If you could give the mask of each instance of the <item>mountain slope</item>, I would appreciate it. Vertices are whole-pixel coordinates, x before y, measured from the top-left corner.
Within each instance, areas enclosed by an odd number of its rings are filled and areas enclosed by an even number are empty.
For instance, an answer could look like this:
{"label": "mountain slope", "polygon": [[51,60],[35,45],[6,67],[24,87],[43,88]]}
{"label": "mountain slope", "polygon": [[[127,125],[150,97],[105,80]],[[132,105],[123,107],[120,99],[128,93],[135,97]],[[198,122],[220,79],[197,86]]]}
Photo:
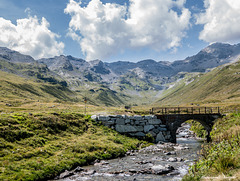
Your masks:
{"label": "mountain slope", "polygon": [[228,63],[235,61],[233,60],[238,60],[240,57],[240,44],[233,45],[227,44],[217,43],[215,43],[205,48],[195,55],[190,57],[188,57],[184,60],[178,61],[173,62],[171,65],[175,72],[205,72],[207,69],[212,68]]}
{"label": "mountain slope", "polygon": [[[61,55],[58,60],[53,58],[51,62],[38,62],[28,56],[25,56],[17,52],[2,48],[5,51],[1,54],[5,54],[10,51],[9,56],[0,56],[1,86],[1,90],[2,100],[11,99],[8,101],[14,101],[15,98],[20,100],[28,98],[34,100],[57,101],[55,100],[64,101],[78,101],[83,103],[83,98],[87,97],[89,104],[111,106],[124,104],[124,102],[115,91],[110,90],[110,89],[99,84],[93,83],[92,82],[100,78],[88,71],[83,71],[82,79],[78,78],[81,72],[77,69],[81,69],[84,64],[89,66],[89,63],[83,60],[74,58],[70,56],[66,57]],[[73,66],[68,59],[72,59]],[[79,72],[74,72],[75,68]],[[68,81],[69,79],[77,81]],[[14,59],[10,58],[14,56]],[[95,79],[90,81],[89,79]]]}
{"label": "mountain slope", "polygon": [[167,104],[176,105],[193,102],[206,102],[211,103],[225,101],[233,101],[240,100],[240,59],[238,62],[218,67],[209,72],[205,74],[197,74],[193,76],[187,77],[187,76],[174,84],[167,90],[163,93],[161,98],[155,103],[160,104]]}
{"label": "mountain slope", "polygon": [[58,84],[53,85],[48,83],[41,82],[37,82],[36,80],[28,78],[23,78],[11,73],[4,72],[0,70],[0,100],[3,102],[24,102],[25,99],[36,101],[41,100],[46,102],[59,100],[57,101],[73,101],[73,99],[75,95],[75,93],[69,90],[69,89]]}

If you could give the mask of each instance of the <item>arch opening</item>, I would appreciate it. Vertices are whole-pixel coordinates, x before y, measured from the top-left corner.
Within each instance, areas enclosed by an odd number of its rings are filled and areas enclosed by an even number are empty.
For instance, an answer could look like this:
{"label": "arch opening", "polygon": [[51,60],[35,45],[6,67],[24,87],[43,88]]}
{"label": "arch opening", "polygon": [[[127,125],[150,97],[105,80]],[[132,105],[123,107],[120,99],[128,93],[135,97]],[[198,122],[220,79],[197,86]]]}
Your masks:
{"label": "arch opening", "polygon": [[[173,142],[177,143],[177,139],[180,138],[186,138],[193,137],[194,132],[195,133],[197,137],[206,138],[206,141],[209,142],[211,141],[210,133],[212,129],[212,127],[211,125],[207,125],[204,121],[195,119],[193,120],[189,120],[179,121],[174,124],[176,125],[173,125],[174,129],[173,128],[173,133],[171,134],[173,139]],[[189,129],[192,127],[192,130]]]}
{"label": "arch opening", "polygon": [[186,138],[190,138],[195,136],[193,132],[190,130],[191,126],[190,123],[186,122],[184,122],[184,124],[183,122],[179,128],[178,126],[178,129],[176,131],[176,135],[177,143],[179,139]]}

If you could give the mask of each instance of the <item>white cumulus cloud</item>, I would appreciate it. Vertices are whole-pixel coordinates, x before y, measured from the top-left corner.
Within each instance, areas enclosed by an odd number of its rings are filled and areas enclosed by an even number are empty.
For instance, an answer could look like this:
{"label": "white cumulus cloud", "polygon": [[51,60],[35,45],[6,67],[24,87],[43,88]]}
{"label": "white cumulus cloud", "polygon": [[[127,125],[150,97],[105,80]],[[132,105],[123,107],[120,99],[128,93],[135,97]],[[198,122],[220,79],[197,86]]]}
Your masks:
{"label": "white cumulus cloud", "polygon": [[205,0],[204,2],[206,10],[206,11],[196,16],[197,21],[196,24],[203,24],[204,26],[203,30],[200,32],[199,39],[203,40],[207,42],[219,42],[238,43],[240,40],[240,1],[238,0]]}
{"label": "white cumulus cloud", "polygon": [[60,37],[56,34],[49,30],[49,25],[48,21],[43,17],[40,22],[36,16],[33,17],[29,16],[28,18],[22,19],[18,19],[15,25],[10,21],[0,17],[0,30],[1,34],[0,39],[0,46],[9,48],[20,52],[24,54],[30,55],[37,59],[44,57],[48,57],[63,54],[64,44],[56,40]]}
{"label": "white cumulus cloud", "polygon": [[182,38],[185,37],[185,32],[188,28],[190,24],[189,21],[191,17],[191,13],[188,9],[184,8],[185,0],[130,0],[129,6],[110,3],[103,4],[100,0],[91,0],[85,7],[79,2],[70,0],[64,12],[71,15],[71,20],[69,24],[69,30],[68,35],[70,36],[79,43],[83,52],[88,60],[99,58],[105,58],[129,48],[149,47],[157,51],[168,49],[173,49],[180,46]]}

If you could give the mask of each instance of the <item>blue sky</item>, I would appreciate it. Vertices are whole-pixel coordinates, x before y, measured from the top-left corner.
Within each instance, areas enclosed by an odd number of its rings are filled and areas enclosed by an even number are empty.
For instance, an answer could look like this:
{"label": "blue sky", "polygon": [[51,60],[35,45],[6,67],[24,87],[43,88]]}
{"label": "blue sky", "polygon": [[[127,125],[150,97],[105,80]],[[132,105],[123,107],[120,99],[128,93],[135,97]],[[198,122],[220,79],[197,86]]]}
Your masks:
{"label": "blue sky", "polygon": [[240,22],[240,1],[232,0],[135,0],[128,1],[124,0],[82,0],[81,2],[75,0],[0,0],[0,28],[1,32],[0,41],[0,46],[5,46],[25,54],[29,54],[35,58],[51,57],[62,54],[87,59],[87,60],[100,59],[108,62],[121,60],[128,61],[137,61],[145,59],[153,59],[157,61],[170,61],[179,60],[195,54],[203,48],[214,42],[239,43],[240,39],[240,25],[233,22]]}

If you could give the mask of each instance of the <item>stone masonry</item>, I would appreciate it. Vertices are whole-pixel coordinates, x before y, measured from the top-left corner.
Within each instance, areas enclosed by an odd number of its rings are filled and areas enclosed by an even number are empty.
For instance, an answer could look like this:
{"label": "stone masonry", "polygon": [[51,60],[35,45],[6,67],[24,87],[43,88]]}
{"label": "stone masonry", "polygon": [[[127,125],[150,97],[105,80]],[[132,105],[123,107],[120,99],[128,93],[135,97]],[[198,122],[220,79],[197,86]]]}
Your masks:
{"label": "stone masonry", "polygon": [[156,143],[160,141],[167,142],[171,141],[171,134],[169,130],[167,129],[166,125],[164,125],[160,119],[157,119],[157,117],[153,115],[145,116],[135,116],[119,115],[115,115],[103,116],[99,115],[97,116],[95,115],[91,118],[99,122],[102,122],[102,124],[111,128],[122,134],[125,134],[129,136],[140,138],[144,138],[147,134],[151,134],[153,138],[154,138]]}

